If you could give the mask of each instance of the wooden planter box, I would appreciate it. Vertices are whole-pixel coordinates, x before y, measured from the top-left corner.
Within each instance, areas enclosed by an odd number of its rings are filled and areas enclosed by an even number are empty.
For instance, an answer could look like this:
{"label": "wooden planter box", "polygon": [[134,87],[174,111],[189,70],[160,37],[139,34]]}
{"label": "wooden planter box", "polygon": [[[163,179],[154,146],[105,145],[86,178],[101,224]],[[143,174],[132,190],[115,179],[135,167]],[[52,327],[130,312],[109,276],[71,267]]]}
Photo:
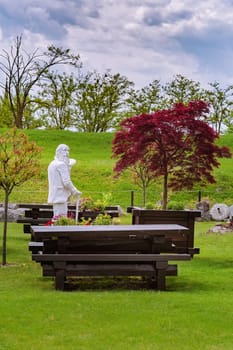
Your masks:
{"label": "wooden planter box", "polygon": [[[45,225],[53,216],[53,206],[48,204],[18,204],[18,208],[25,208],[25,213],[24,217],[18,219],[17,222],[24,224],[24,233],[31,233],[30,229],[32,225]],[[109,214],[112,217],[119,217],[119,211],[118,207],[112,206],[113,207],[108,206],[110,207],[106,207],[104,211],[80,211],[78,216],[79,220],[83,219],[81,218],[94,220],[100,213],[104,214],[105,213]],[[75,217],[76,211],[76,205],[68,205],[68,215]]]}
{"label": "wooden planter box", "polygon": [[[89,218],[93,220],[100,214],[107,214],[111,216],[112,218],[115,217],[119,217],[119,213],[117,209],[107,209],[107,208],[103,211],[97,211],[99,210],[94,211],[88,210],[80,211],[79,214],[79,219],[83,219],[81,218],[87,219]],[[109,206],[108,208],[110,208]],[[75,215],[75,212],[74,213]]]}

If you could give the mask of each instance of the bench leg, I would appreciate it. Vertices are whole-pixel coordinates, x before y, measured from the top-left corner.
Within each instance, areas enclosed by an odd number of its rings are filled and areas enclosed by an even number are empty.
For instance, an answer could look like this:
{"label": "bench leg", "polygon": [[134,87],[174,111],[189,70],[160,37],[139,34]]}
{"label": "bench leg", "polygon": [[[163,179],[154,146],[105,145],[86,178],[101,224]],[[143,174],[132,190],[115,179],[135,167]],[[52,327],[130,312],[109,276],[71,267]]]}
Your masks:
{"label": "bench leg", "polygon": [[157,262],[156,265],[156,284],[157,290],[163,291],[166,290],[166,271],[168,264],[168,262]]}
{"label": "bench leg", "polygon": [[156,278],[156,286],[157,290],[162,291],[164,291],[166,288],[166,270],[160,269],[158,271],[157,269]]}
{"label": "bench leg", "polygon": [[65,262],[56,262],[54,263],[55,275],[55,286],[56,290],[64,290],[66,274],[65,273],[65,268],[66,266]]}
{"label": "bench leg", "polygon": [[64,290],[65,280],[65,274],[64,270],[58,270],[56,271],[55,282],[55,286],[56,290]]}

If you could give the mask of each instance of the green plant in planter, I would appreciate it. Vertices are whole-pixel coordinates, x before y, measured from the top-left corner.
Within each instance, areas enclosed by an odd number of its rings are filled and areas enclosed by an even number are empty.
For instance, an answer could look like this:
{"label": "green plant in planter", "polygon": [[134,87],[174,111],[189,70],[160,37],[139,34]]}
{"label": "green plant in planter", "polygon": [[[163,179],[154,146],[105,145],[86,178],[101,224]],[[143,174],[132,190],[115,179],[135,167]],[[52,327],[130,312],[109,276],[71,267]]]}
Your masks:
{"label": "green plant in planter", "polygon": [[119,217],[113,217],[112,220],[112,224],[115,225],[120,225],[121,223],[121,221]]}
{"label": "green plant in planter", "polygon": [[182,202],[174,201],[170,201],[167,206],[167,209],[174,210],[184,210],[184,204]]}
{"label": "green plant in planter", "polygon": [[103,203],[101,199],[99,199],[95,201],[94,204],[94,210],[99,211],[104,211],[104,210],[106,206],[104,202]]}
{"label": "green plant in planter", "polygon": [[110,205],[111,195],[110,193],[104,193],[101,199],[94,200],[92,197],[84,197],[80,199],[79,208],[80,211],[104,211],[106,207],[106,206]]}
{"label": "green plant in planter", "polygon": [[145,209],[155,209],[155,204],[151,202],[147,202],[145,206]]}
{"label": "green plant in planter", "polygon": [[95,219],[93,222],[94,225],[111,225],[112,223],[112,219],[110,215],[108,214],[99,214]]}
{"label": "green plant in planter", "polygon": [[112,195],[110,194],[112,193],[103,193],[101,199],[97,199],[94,203],[95,209],[97,210],[104,211],[106,207],[110,205]]}
{"label": "green plant in planter", "polygon": [[83,226],[87,226],[92,225],[92,219],[90,218],[84,219],[86,218],[82,218],[80,222],[77,224]]}
{"label": "green plant in planter", "polygon": [[53,225],[58,226],[62,226],[66,225],[64,226],[71,225],[76,225],[76,222],[74,218],[65,216],[59,216],[58,218],[54,218],[53,223]]}
{"label": "green plant in planter", "polygon": [[90,197],[83,197],[80,199],[79,206],[79,210],[81,211],[85,211],[89,210],[90,211],[94,210],[95,206],[94,203],[94,199]]}

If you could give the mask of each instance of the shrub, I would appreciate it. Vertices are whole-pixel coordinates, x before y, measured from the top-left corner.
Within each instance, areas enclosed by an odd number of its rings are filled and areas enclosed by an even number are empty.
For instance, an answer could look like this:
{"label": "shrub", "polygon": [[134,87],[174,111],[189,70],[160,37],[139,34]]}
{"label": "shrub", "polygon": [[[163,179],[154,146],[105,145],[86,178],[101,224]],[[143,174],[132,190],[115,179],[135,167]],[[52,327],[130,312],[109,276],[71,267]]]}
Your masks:
{"label": "shrub", "polygon": [[184,204],[181,202],[174,201],[170,201],[167,206],[167,209],[174,210],[184,210]]}
{"label": "shrub", "polygon": [[79,225],[84,226],[88,226],[92,224],[92,219],[90,218],[84,219],[86,218],[82,218],[80,222],[79,221]]}
{"label": "shrub", "polygon": [[80,211],[88,211],[86,210],[95,211],[104,211],[105,208],[109,205],[110,205],[111,195],[110,193],[103,193],[101,199],[94,200],[92,197],[84,197],[80,199],[79,207]]}
{"label": "shrub", "polygon": [[155,204],[151,202],[147,202],[149,203],[146,203],[145,208],[146,209],[155,209]]}
{"label": "shrub", "polygon": [[64,226],[71,225],[76,225],[76,222],[74,218],[72,217],[64,216],[60,216],[58,217],[53,219],[53,224],[57,226],[61,226],[66,225]]}
{"label": "shrub", "polygon": [[111,225],[112,223],[112,219],[110,215],[108,214],[99,214],[95,219],[93,222],[94,225]]}
{"label": "shrub", "polygon": [[90,210],[94,210],[94,199],[90,197],[84,197],[80,199],[79,206],[79,210],[81,211]]}

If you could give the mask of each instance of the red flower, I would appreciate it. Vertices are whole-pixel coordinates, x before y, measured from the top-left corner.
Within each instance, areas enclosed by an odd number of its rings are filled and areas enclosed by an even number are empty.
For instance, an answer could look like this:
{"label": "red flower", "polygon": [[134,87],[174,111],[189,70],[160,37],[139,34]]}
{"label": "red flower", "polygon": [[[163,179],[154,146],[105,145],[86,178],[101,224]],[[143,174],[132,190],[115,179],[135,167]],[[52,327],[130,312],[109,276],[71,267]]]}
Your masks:
{"label": "red flower", "polygon": [[49,221],[46,223],[45,222],[45,226],[51,226],[53,223],[53,221],[51,220]]}

